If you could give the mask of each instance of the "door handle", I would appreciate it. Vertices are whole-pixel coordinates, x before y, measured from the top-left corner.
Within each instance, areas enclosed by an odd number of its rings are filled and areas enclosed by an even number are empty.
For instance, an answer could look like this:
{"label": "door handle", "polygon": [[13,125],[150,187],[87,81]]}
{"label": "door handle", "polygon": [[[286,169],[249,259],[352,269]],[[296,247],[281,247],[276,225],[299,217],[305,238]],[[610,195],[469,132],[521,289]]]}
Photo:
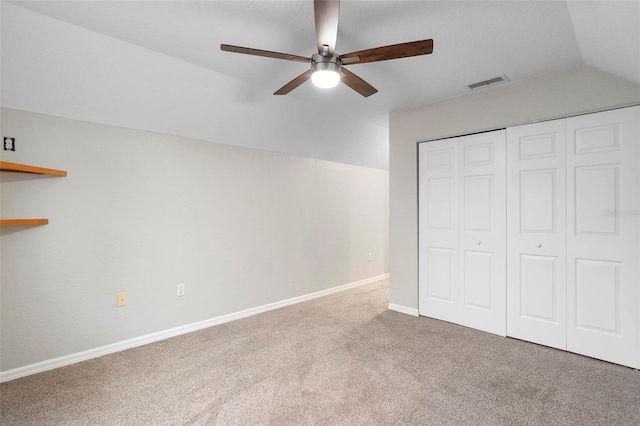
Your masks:
{"label": "door handle", "polygon": [[537,249],[538,248],[541,248],[543,246],[541,245],[543,244],[540,243],[536,244]]}

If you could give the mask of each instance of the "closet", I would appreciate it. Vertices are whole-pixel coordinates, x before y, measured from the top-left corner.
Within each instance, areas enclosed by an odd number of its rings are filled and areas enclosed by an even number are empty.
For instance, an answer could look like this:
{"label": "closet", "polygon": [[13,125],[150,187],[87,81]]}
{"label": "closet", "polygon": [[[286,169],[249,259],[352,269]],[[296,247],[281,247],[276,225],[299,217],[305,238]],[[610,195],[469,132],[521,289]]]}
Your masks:
{"label": "closet", "polygon": [[640,216],[640,107],[632,107],[509,128],[504,130],[422,143],[419,147],[419,310],[420,314],[633,367],[640,368]]}

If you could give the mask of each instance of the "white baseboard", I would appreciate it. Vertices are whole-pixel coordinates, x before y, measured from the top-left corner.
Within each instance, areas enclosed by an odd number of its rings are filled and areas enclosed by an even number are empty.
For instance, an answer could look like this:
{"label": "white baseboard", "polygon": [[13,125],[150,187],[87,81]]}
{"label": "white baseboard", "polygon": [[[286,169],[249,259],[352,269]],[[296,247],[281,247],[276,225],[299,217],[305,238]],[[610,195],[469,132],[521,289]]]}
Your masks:
{"label": "white baseboard", "polygon": [[44,361],[5,371],[0,372],[0,383],[26,376],[76,363],[105,355],[140,346],[195,331],[258,314],[331,294],[378,281],[389,277],[389,273],[385,274],[308,294],[217,317],[210,319],[165,330],[80,352]]}
{"label": "white baseboard", "polygon": [[411,308],[400,305],[389,303],[388,308],[390,310],[417,317],[419,316],[419,312],[418,309]]}

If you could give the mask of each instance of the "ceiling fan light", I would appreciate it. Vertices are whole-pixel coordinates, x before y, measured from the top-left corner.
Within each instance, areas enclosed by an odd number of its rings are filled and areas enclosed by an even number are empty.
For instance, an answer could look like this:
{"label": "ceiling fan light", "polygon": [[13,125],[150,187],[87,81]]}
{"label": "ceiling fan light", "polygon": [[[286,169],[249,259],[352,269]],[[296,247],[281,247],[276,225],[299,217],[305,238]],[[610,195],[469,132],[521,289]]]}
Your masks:
{"label": "ceiling fan light", "polygon": [[328,56],[324,56],[320,54],[314,54],[311,59],[311,72],[312,70],[311,78],[312,82],[316,87],[323,88],[329,88],[334,87],[339,84],[341,76],[340,71],[341,65],[341,61],[337,55]]}
{"label": "ceiling fan light", "polygon": [[330,88],[334,87],[339,84],[340,80],[340,75],[338,72],[331,70],[320,70],[313,72],[311,78],[312,82],[316,87],[323,88]]}

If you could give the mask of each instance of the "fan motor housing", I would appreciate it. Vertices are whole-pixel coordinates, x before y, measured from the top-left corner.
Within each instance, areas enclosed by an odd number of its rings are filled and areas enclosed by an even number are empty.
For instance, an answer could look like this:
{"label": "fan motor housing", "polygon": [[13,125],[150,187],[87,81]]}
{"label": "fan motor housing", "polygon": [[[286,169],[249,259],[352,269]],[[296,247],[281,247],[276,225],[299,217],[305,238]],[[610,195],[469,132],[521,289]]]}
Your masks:
{"label": "fan motor housing", "polygon": [[333,71],[339,73],[342,65],[342,61],[340,59],[337,55],[328,56],[324,56],[320,54],[313,54],[311,60],[311,71],[313,72],[325,70]]}

